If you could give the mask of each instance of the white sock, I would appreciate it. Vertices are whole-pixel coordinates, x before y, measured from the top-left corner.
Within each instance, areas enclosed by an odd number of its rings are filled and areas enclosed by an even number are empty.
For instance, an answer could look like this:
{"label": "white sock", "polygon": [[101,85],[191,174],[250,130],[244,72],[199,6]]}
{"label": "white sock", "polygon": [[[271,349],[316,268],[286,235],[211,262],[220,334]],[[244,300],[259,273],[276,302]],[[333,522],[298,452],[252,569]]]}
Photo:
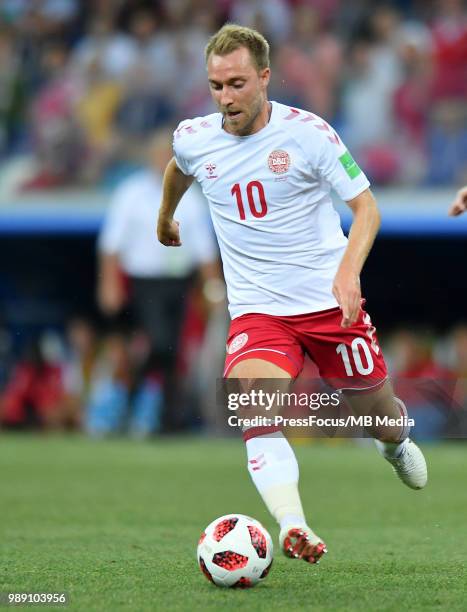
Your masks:
{"label": "white sock", "polygon": [[246,443],[249,473],[257,489],[271,514],[281,526],[288,525],[300,526],[306,524],[298,489],[299,470],[295,455],[290,445],[281,432],[250,438]]}
{"label": "white sock", "polygon": [[286,514],[281,518],[279,523],[281,529],[287,526],[298,527],[307,527],[305,519],[303,515]]}
{"label": "white sock", "polygon": [[402,453],[404,447],[407,442],[408,438],[399,443],[387,442],[380,441],[375,439],[375,443],[379,451],[383,456],[391,458],[398,458]]}

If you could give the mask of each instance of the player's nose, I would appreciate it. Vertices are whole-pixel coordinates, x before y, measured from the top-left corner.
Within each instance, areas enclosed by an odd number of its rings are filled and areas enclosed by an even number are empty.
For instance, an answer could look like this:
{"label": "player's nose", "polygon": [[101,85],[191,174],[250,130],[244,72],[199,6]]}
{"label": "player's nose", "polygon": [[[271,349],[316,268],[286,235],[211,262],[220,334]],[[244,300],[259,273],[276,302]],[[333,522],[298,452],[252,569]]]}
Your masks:
{"label": "player's nose", "polygon": [[233,100],[231,95],[229,91],[225,88],[220,92],[220,102],[223,108],[227,109],[233,102]]}

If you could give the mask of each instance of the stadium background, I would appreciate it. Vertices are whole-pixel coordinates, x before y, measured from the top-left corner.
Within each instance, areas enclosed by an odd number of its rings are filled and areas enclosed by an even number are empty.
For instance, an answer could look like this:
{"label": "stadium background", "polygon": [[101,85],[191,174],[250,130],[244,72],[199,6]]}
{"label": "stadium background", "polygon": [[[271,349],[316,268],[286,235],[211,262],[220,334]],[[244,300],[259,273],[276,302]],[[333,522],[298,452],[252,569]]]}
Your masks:
{"label": "stadium background", "polygon": [[[0,7],[0,412],[3,429],[67,430],[69,435],[86,429],[86,403],[93,376],[88,370],[87,388],[69,390],[65,374],[70,365],[89,366],[70,346],[69,322],[78,316],[93,324],[97,337],[92,350],[101,367],[108,357],[104,346],[114,321],[107,321],[96,305],[96,238],[114,188],[143,163],[142,151],[153,132],[164,127],[174,128],[181,119],[211,112],[202,51],[209,35],[227,20],[259,28],[271,42],[273,77],[269,98],[317,112],[334,126],[372,182],[383,216],[381,231],[362,276],[363,291],[393,372],[413,377],[458,377],[456,405],[467,411],[467,337],[465,256],[467,217],[449,219],[446,212],[458,187],[467,183],[467,15],[462,0],[395,0],[391,2],[326,0],[216,1],[195,0],[157,1],[2,0]],[[66,533],[48,474],[64,486],[70,473],[83,484],[70,489],[76,504],[92,494],[96,519],[102,526],[108,518],[97,504],[103,480],[126,487],[134,477],[152,478],[142,462],[158,473],[172,500],[159,516],[163,528],[170,530],[170,515],[186,502],[168,483],[174,479],[189,490],[184,470],[195,464],[213,479],[222,479],[223,469],[238,472],[222,503],[215,503],[209,490],[197,481],[198,490],[206,496],[182,532],[188,539],[215,515],[230,511],[237,489],[247,512],[265,513],[257,501],[252,501],[240,450],[229,445],[238,466],[216,440],[211,442],[220,462],[214,472],[196,462],[202,447],[168,447],[160,436],[150,440],[156,455],[140,442],[110,447],[70,446],[61,437],[19,438],[10,433],[2,442],[3,462],[11,468],[3,483],[9,502],[11,573],[4,584],[18,587],[68,584],[50,557],[54,571],[28,576],[22,537]],[[192,357],[180,365],[180,379],[185,380],[179,417],[164,422],[156,432],[205,434],[217,430],[198,380],[197,356],[207,342],[223,343],[222,334],[205,334],[212,327],[222,330],[225,321],[205,303],[199,282],[187,302],[187,320],[182,345]],[[19,420],[4,418],[18,384],[18,366],[36,367],[39,380],[48,366],[55,375],[47,410],[53,418],[32,418],[34,400]],[[32,515],[21,511],[24,500],[16,488],[19,481],[28,486],[28,502],[51,512],[56,524],[38,528]],[[457,472],[465,450],[442,450],[438,456],[440,474]],[[135,503],[160,504],[160,499],[136,488],[132,493]],[[219,358],[201,373],[204,381],[221,373],[222,363]],[[361,470],[366,462],[356,449],[348,463]],[[425,433],[428,438],[442,437],[444,429],[438,422]],[[94,462],[103,461],[92,484],[84,485]],[[339,479],[345,454],[328,469]],[[108,534],[118,540],[122,522],[115,521]],[[449,527],[458,524],[445,507],[440,509]],[[350,213],[338,204],[345,228],[349,227]],[[90,548],[97,539],[82,524]],[[104,369],[111,383],[115,375],[110,361]],[[339,605],[351,609],[344,587]],[[127,537],[144,547],[142,532]],[[137,561],[130,559],[130,576],[139,572]],[[52,546],[56,559],[66,559],[65,553]],[[373,555],[382,565],[374,534]],[[324,583],[318,583],[318,594],[325,602]],[[41,567],[41,557],[32,555],[30,563]],[[141,528],[153,519],[140,515]],[[122,454],[128,454],[127,473],[123,467]],[[451,483],[445,483],[444,494],[452,494]],[[449,576],[458,569],[444,565]],[[191,541],[182,552],[191,555]],[[95,609],[89,600],[81,609]],[[65,460],[60,474],[57,458]],[[115,430],[125,436],[122,423]],[[102,503],[113,503],[111,493]],[[445,541],[455,541],[454,530]],[[372,599],[366,609],[377,609]],[[72,565],[64,571],[69,580]],[[157,533],[167,543],[166,532]]]}
{"label": "stadium background", "polygon": [[[259,27],[271,41],[273,74],[270,98],[322,114],[338,131],[371,180],[383,213],[382,229],[363,274],[363,291],[394,371],[420,376],[433,374],[438,367],[466,375],[465,278],[466,218],[448,219],[446,212],[458,186],[467,183],[466,74],[467,59],[466,18],[463,3],[458,0],[343,3],[335,0],[305,2],[276,0],[272,3],[229,1],[210,3],[202,1],[85,3],[74,0],[51,0],[34,3],[7,0],[1,5],[0,54],[2,81],[0,140],[0,252],[2,355],[0,386],[4,389],[15,382],[15,367],[38,341],[40,352],[62,370],[73,356],[65,328],[76,315],[90,320],[103,340],[110,326],[96,306],[96,236],[114,188],[143,163],[144,144],[158,128],[174,128],[181,119],[213,111],[206,84],[203,48],[210,33],[227,20]],[[183,341],[200,349],[210,309],[192,308]],[[176,427],[203,426],[201,400],[193,401]],[[66,388],[56,390],[56,412],[67,398]],[[349,212],[338,206],[347,229],[350,221]],[[80,411],[86,412],[86,394],[82,390]],[[193,366],[185,363],[185,375]]]}

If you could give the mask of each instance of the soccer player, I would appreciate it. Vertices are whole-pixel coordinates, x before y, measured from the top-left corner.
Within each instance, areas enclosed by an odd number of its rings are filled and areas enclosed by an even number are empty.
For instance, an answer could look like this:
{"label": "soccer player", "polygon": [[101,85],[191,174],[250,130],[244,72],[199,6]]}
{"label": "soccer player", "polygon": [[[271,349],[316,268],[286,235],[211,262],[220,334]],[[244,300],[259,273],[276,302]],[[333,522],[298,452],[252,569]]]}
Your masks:
{"label": "soccer player", "polygon": [[459,216],[467,210],[467,186],[463,186],[457,193],[456,196],[449,209],[449,216]]}
{"label": "soccer player", "polygon": [[[405,413],[403,404],[394,397],[384,362],[369,315],[362,308],[359,276],[379,226],[379,214],[366,177],[333,129],[315,114],[268,101],[267,91],[270,75],[268,43],[260,33],[245,27],[226,25],[211,38],[205,50],[210,91],[220,112],[180,123],[174,134],[174,157],[166,169],[157,232],[160,242],[173,248],[181,245],[179,227],[174,215],[178,202],[193,180],[198,180],[209,203],[223,262],[232,321],[227,342],[225,377],[250,380],[261,379],[293,380],[300,372],[306,352],[317,364],[321,376],[341,390],[357,415],[372,411],[395,419]],[[265,503],[280,526],[279,544],[286,555],[315,564],[327,550],[323,540],[307,525],[298,490],[298,467],[295,455],[279,428],[258,427],[244,430],[250,475]],[[407,426],[371,430],[380,453],[391,463],[401,480],[412,489],[423,488],[427,481],[426,464],[421,450],[409,439]],[[332,187],[353,211],[353,221],[348,240],[344,235],[330,197]]]}

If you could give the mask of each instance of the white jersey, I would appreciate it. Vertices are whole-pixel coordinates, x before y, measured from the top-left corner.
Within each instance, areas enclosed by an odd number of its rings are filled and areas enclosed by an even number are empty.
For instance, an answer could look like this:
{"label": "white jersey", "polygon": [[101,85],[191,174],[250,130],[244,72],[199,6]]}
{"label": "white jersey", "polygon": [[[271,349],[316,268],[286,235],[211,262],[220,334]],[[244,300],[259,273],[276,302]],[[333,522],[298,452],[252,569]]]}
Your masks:
{"label": "white jersey", "polygon": [[321,311],[338,305],[332,293],[332,283],[347,243],[340,225],[340,219],[332,204],[330,193],[332,187],[344,201],[349,201],[368,188],[369,182],[333,129],[323,120],[314,114],[273,102],[269,123],[257,133],[242,137],[233,135],[223,130],[221,113],[182,122],[174,133],[174,153],[177,164],[183,173],[195,177],[209,203],[210,210],[221,253],[228,293],[230,315],[233,319],[247,312],[286,316]]}

